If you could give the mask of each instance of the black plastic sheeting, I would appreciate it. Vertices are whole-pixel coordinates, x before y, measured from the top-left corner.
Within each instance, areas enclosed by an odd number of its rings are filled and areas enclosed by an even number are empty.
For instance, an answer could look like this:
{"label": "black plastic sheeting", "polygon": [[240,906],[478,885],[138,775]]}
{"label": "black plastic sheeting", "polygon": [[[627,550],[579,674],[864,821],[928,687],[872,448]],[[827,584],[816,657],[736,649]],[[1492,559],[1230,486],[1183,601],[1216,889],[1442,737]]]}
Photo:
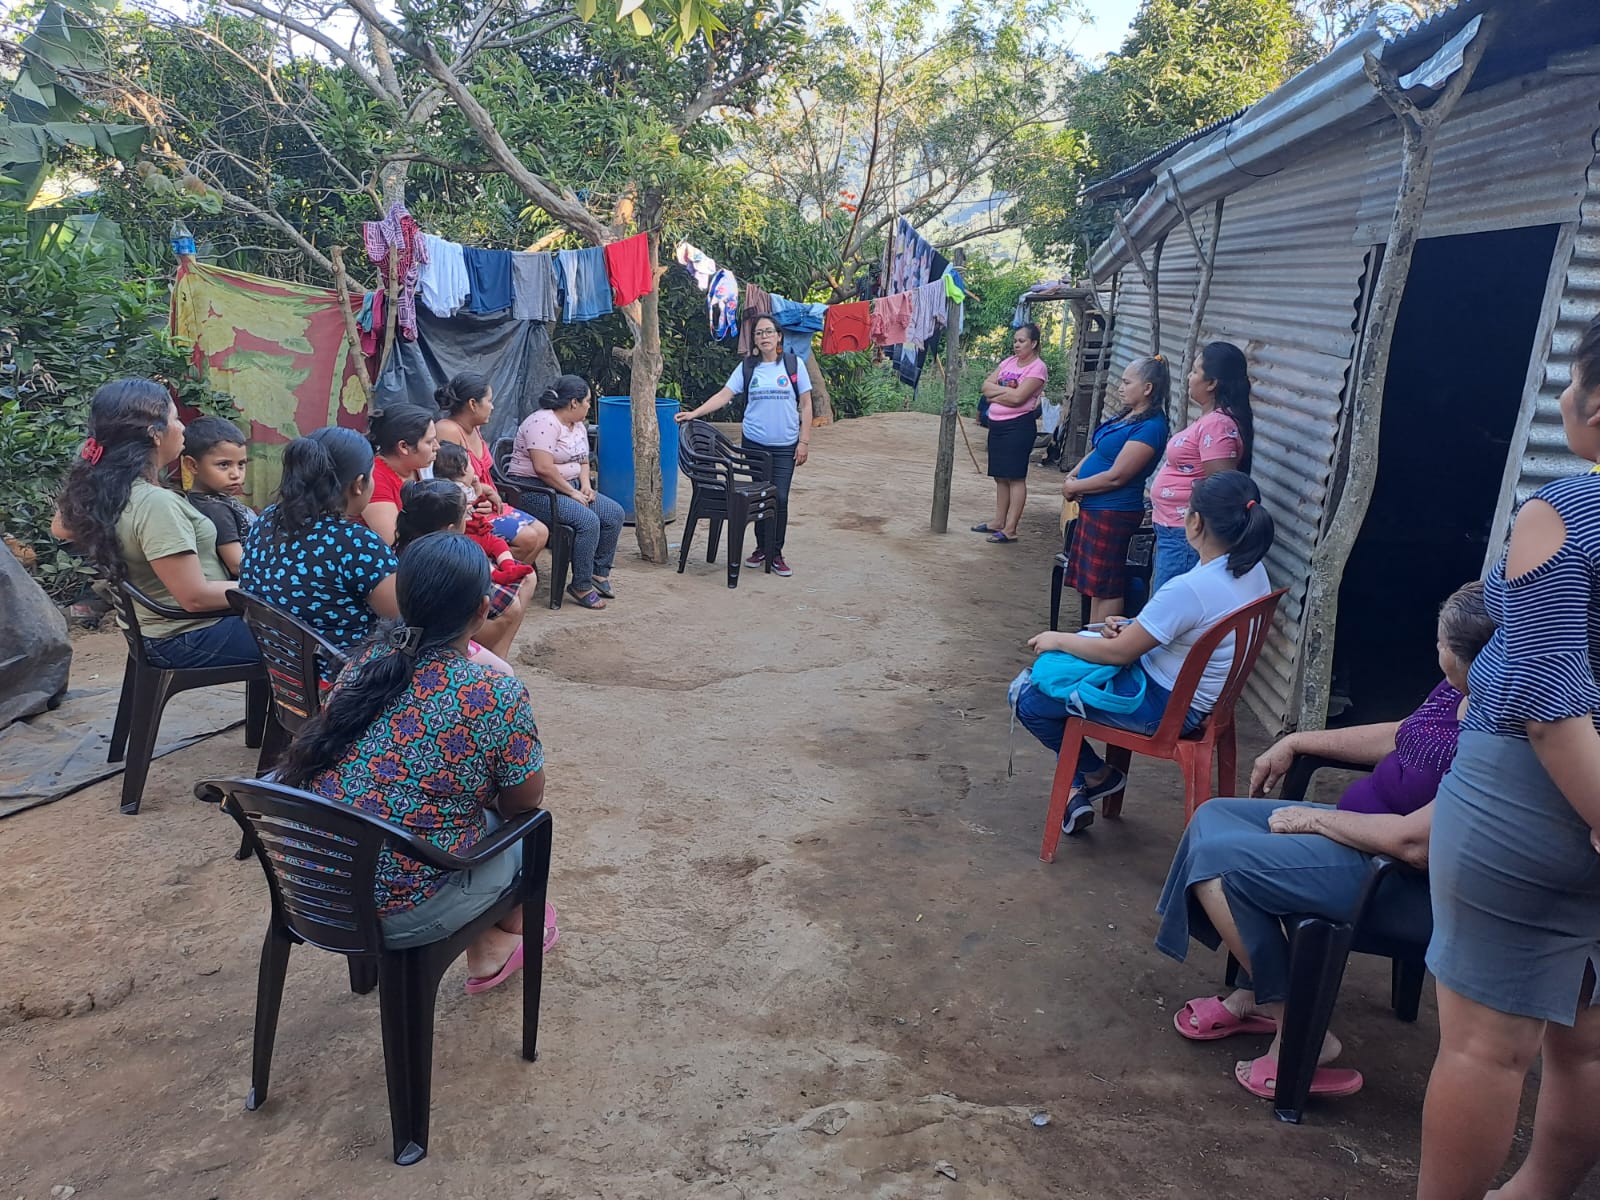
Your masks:
{"label": "black plastic sheeting", "polygon": [[494,412],[484,433],[491,446],[497,438],[514,435],[519,424],[537,408],[538,397],[562,372],[544,322],[512,319],[508,313],[485,315],[465,313],[442,319],[419,304],[417,341],[399,340],[376,386],[373,407],[379,411],[387,404],[406,402],[433,409],[435,389],[465,370],[486,374],[493,388]]}

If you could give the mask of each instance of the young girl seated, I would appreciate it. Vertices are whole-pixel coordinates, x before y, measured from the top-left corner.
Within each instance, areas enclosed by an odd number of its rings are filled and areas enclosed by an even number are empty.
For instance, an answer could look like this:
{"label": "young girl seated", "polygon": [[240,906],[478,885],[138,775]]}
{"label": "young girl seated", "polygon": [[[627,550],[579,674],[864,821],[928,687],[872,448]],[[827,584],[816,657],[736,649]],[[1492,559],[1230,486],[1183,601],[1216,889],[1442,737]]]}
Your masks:
{"label": "young girl seated", "polygon": [[[441,531],[465,532],[468,513],[466,495],[457,483],[443,479],[414,480],[402,487],[396,523],[395,550],[402,555],[409,544],[430,533]],[[477,637],[481,645],[501,660],[508,651],[522,620],[524,608],[519,582],[499,583],[491,579],[488,589],[489,606],[485,622]]]}
{"label": "young girl seated", "polygon": [[461,488],[467,510],[464,533],[483,549],[495,565],[491,575],[492,583],[513,586],[534,575],[534,587],[537,582],[533,565],[516,562],[507,541],[496,533],[494,521],[474,508],[480,481],[465,449],[456,443],[441,442],[433,466],[435,479],[453,482]]}
{"label": "young girl seated", "polygon": [[210,521],[216,531],[217,555],[234,578],[239,575],[245,538],[257,515],[238,498],[242,494],[248,462],[248,450],[245,436],[233,422],[217,416],[202,416],[185,426],[183,452],[180,461],[180,478],[182,490],[190,504]]}
{"label": "young girl seated", "polygon": [[[1029,641],[1035,652],[1062,651],[1083,662],[1125,668],[1121,675],[1138,682],[1136,673],[1143,672],[1144,696],[1132,712],[1113,712],[1086,705],[1083,715],[1096,722],[1148,735],[1159,726],[1188,651],[1224,617],[1271,592],[1262,560],[1275,539],[1274,521],[1260,503],[1260,492],[1249,476],[1232,470],[1205,479],[1196,484],[1185,524],[1187,539],[1199,555],[1200,565],[1168,581],[1149,601],[1136,619],[1109,617],[1097,637],[1044,631]],[[1083,743],[1062,832],[1073,835],[1093,823],[1093,801],[1122,792],[1127,781],[1123,773],[1106,764],[1087,741]],[[1069,713],[1065,703],[1041,690],[1031,680],[1023,685],[1016,702],[1017,717],[1040,741],[1059,755]],[[1235,650],[1231,636],[1210,657],[1183,727],[1186,733],[1198,728],[1214,706],[1227,679]]]}

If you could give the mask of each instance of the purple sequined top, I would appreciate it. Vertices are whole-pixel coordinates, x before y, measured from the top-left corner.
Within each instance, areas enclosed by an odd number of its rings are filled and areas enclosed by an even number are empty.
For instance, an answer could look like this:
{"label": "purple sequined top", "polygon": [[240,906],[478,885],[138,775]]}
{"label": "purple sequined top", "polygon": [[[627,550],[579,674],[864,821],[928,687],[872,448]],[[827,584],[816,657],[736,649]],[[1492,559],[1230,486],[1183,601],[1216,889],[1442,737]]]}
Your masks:
{"label": "purple sequined top", "polygon": [[1339,810],[1407,815],[1431,803],[1456,751],[1460,724],[1458,715],[1463,695],[1447,681],[1441,681],[1418,709],[1401,723],[1396,734],[1396,749],[1379,762],[1371,775],[1360,779],[1348,787],[1338,803]]}

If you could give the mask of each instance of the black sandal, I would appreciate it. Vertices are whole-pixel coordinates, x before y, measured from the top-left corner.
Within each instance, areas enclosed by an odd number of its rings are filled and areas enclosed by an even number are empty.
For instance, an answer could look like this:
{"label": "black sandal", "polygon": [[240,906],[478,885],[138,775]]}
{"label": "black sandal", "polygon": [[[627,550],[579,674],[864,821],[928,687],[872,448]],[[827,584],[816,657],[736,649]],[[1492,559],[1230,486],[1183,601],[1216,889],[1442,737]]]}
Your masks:
{"label": "black sandal", "polygon": [[593,610],[603,610],[606,606],[605,602],[598,590],[593,588],[580,592],[575,585],[568,585],[567,592],[569,596],[585,608]]}
{"label": "black sandal", "polygon": [[616,598],[609,578],[603,580],[597,577],[592,577],[594,590],[598,591],[601,596],[608,600]]}

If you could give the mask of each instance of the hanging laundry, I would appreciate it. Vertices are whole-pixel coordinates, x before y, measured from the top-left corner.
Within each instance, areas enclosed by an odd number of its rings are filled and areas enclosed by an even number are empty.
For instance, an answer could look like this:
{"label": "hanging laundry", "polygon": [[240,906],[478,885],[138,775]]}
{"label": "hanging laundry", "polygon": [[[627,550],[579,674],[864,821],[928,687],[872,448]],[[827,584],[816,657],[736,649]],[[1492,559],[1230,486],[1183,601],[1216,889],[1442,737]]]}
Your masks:
{"label": "hanging laundry", "polygon": [[685,241],[677,244],[674,253],[675,261],[693,276],[696,284],[703,291],[707,291],[719,270],[717,263],[698,249]]}
{"label": "hanging laundry", "polygon": [[607,275],[604,252],[599,246],[580,250],[558,252],[556,256],[557,273],[562,296],[562,320],[569,323],[592,320],[613,312],[613,307],[610,283]]}
{"label": "hanging laundry", "polygon": [[784,351],[803,359],[810,353],[814,336],[824,327],[827,308],[825,304],[790,301],[773,293],[770,297],[772,314],[781,332]]}
{"label": "hanging laundry", "polygon": [[1031,305],[1023,300],[1019,300],[1015,308],[1010,324],[1011,328],[1015,329],[1031,321]]}
{"label": "hanging laundry", "polygon": [[915,389],[919,384],[925,361],[929,351],[926,347],[919,350],[913,350],[905,345],[893,347],[889,356],[891,365],[902,383]]}
{"label": "hanging laundry", "polygon": [[891,346],[903,344],[911,317],[911,293],[900,292],[879,298],[871,303],[871,341],[879,346]]}
{"label": "hanging laundry", "polygon": [[607,245],[602,249],[611,286],[614,303],[618,306],[629,304],[654,290],[653,270],[650,261],[648,235],[641,233]]}
{"label": "hanging laundry", "polygon": [[869,348],[871,319],[869,303],[865,301],[828,305],[825,317],[821,350],[822,354],[836,354],[863,351]]}
{"label": "hanging laundry", "polygon": [[912,315],[906,331],[905,344],[912,349],[920,349],[933,335],[937,327],[945,324],[947,300],[943,281],[937,279],[912,290]]}
{"label": "hanging laundry", "polygon": [[965,297],[965,286],[963,274],[960,269],[952,266],[946,270],[942,277],[942,281],[947,297],[958,304],[964,303]]}
{"label": "hanging laundry", "polygon": [[744,297],[740,311],[738,353],[747,357],[755,353],[753,337],[755,320],[761,315],[771,315],[771,297],[765,290],[753,283],[746,283],[744,291]]}
{"label": "hanging laundry", "polygon": [[889,294],[907,292],[929,281],[934,253],[933,248],[903,216],[897,223],[893,257],[890,264]]}
{"label": "hanging laundry", "polygon": [[466,301],[470,290],[462,246],[431,234],[424,234],[423,240],[428,256],[420,270],[419,275],[422,302],[436,315],[447,317],[453,315]]}
{"label": "hanging laundry", "polygon": [[554,256],[546,252],[517,252],[512,254],[513,318],[551,323],[559,320],[558,287]]}
{"label": "hanging laundry", "polygon": [[512,275],[512,257],[509,251],[465,247],[464,256],[470,291],[470,311],[482,314],[501,312],[511,307],[513,300]]}
{"label": "hanging laundry", "polygon": [[714,339],[720,340],[738,333],[739,284],[732,272],[719,268],[710,280],[707,293],[707,302],[711,334]]}
{"label": "hanging laundry", "polygon": [[392,251],[396,252],[396,276],[398,280],[397,323],[404,337],[413,341],[417,335],[415,296],[419,283],[420,267],[428,263],[426,240],[403,203],[396,202],[380,222],[363,222],[363,240],[369,259],[383,268],[379,275],[389,283],[388,266]]}
{"label": "hanging laundry", "polygon": [[380,288],[366,293],[357,317],[358,328],[361,332],[359,340],[362,353],[369,357],[376,357],[381,350],[386,296]]}

